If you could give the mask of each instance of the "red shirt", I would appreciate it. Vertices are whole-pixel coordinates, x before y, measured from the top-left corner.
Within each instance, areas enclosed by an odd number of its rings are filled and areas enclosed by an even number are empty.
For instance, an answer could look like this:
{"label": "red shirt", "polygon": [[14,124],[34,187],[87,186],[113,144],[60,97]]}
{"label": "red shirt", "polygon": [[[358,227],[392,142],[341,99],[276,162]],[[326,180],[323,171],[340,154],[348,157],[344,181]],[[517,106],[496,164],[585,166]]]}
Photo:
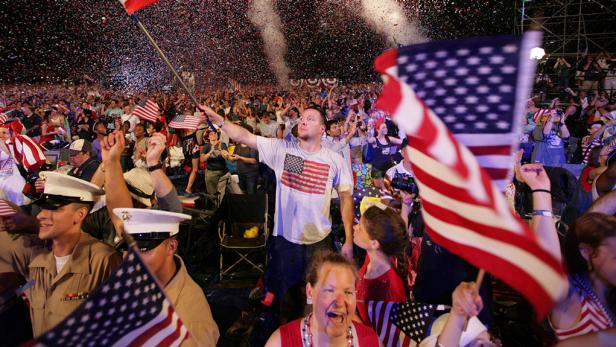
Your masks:
{"label": "red shirt", "polygon": [[[284,325],[280,327],[281,343],[281,347],[293,347],[302,346],[302,335],[300,330],[302,318],[301,318]],[[369,327],[357,322],[352,322],[356,333],[358,342],[360,347],[379,347],[379,342],[378,337],[374,331]]]}
{"label": "red shirt", "polygon": [[369,323],[367,307],[366,303],[370,300],[376,301],[397,302],[406,302],[406,296],[404,284],[402,280],[395,271],[393,267],[377,278],[371,279],[366,279],[365,275],[370,259],[368,255],[366,255],[365,261],[358,273],[357,296],[357,307],[359,315],[364,323]]}

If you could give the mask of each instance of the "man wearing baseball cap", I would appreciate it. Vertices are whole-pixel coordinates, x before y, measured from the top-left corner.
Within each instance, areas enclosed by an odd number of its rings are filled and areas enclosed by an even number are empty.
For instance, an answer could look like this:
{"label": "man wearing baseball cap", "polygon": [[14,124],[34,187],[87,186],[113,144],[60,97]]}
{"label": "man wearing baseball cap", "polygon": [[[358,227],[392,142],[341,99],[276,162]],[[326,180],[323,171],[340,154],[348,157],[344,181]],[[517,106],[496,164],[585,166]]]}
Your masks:
{"label": "man wearing baseball cap", "polygon": [[70,162],[73,167],[69,172],[69,175],[75,177],[82,179],[86,181],[91,181],[100,164],[100,163],[96,158],[96,154],[93,145],[88,141],[83,139],[79,139],[72,142],[69,148]]}
{"label": "man wearing baseball cap", "polygon": [[182,260],[176,253],[178,246],[176,236],[179,231],[180,222],[190,219],[191,215],[150,209],[124,208],[114,208],[113,212],[123,223],[124,232],[131,235],[141,252],[142,259],[163,287],[166,295],[189,332],[189,337],[183,341],[182,346],[215,346],[219,336],[219,330],[214,320],[208,303],[202,289],[198,286],[190,276]]}
{"label": "man wearing baseball cap", "polygon": [[[43,196],[35,202],[41,209],[37,216],[39,224],[38,238],[48,242],[50,247],[44,251],[27,259],[28,267],[22,274],[29,283],[25,293],[30,303],[30,311],[34,338],[55,326],[79,306],[114,270],[121,262],[121,257],[113,248],[95,239],[81,230],[81,225],[96,200],[104,192],[95,185],[80,179],[54,172],[41,172],[40,176],[44,179],[44,189]],[[12,251],[21,259],[28,258],[29,248],[17,246]]]}

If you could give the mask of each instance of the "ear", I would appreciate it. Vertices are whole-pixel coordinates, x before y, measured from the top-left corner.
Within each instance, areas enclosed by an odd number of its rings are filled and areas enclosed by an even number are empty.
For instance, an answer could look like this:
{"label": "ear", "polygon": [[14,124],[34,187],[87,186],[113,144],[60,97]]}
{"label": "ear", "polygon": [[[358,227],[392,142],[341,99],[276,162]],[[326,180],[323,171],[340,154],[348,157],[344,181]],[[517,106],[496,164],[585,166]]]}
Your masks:
{"label": "ear", "polygon": [[377,240],[370,240],[369,243],[371,249],[376,250],[380,249],[380,242]]}
{"label": "ear", "polygon": [[178,246],[178,241],[174,238],[172,238],[167,240],[167,247],[166,247],[168,255],[173,255],[176,253]]}
{"label": "ear", "polygon": [[312,301],[313,297],[313,288],[311,284],[309,283],[307,283],[306,286],[306,297],[307,301]]}
{"label": "ear", "polygon": [[74,224],[81,223],[87,216],[88,215],[87,208],[83,207],[81,207],[77,209],[73,215],[73,220]]}
{"label": "ear", "polygon": [[581,255],[585,260],[588,263],[590,263],[592,253],[592,249],[589,245],[582,243],[581,243],[578,248]]}

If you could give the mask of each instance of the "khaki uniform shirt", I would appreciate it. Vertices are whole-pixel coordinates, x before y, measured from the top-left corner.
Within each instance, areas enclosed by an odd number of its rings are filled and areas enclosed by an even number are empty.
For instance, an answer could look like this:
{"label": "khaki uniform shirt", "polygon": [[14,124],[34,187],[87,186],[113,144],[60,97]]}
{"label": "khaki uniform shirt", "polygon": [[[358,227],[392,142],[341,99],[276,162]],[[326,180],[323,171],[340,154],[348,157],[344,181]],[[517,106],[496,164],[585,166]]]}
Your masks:
{"label": "khaki uniform shirt", "polygon": [[179,256],[175,256],[176,262],[179,268],[176,274],[164,289],[166,295],[174,306],[175,310],[185,326],[187,327],[189,334],[188,338],[183,341],[181,347],[198,346],[216,346],[219,336],[219,330],[214,320],[208,303],[201,287],[197,285],[187,272],[185,265]]}
{"label": "khaki uniform shirt", "polygon": [[56,274],[56,261],[51,251],[35,256],[29,264],[29,273],[26,279],[35,281],[34,286],[26,291],[26,295],[30,302],[30,307],[34,337],[38,337],[43,333],[52,328],[66,317],[82,303],[86,300],[87,296],[99,286],[120,264],[122,260],[120,255],[112,247],[99,241],[82,231],[81,236],[70,258],[60,273]]}

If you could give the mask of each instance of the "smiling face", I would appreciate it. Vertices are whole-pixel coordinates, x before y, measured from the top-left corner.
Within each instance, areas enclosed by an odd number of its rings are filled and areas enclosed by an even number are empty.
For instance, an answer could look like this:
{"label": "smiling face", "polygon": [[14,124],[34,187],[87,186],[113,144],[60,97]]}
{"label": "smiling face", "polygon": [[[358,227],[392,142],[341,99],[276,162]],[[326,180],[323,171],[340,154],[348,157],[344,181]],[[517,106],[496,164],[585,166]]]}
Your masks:
{"label": "smiling face", "polygon": [[356,309],[356,293],[355,286],[356,278],[352,270],[347,266],[329,263],[324,263],[320,268],[318,274],[318,280],[314,287],[309,283],[306,286],[307,297],[312,298],[313,306],[313,316],[316,321],[319,334],[324,333],[330,338],[336,338],[345,335],[349,326],[351,325]]}
{"label": "smiling face", "polygon": [[88,210],[84,207],[77,204],[69,204],[54,210],[43,209],[37,216],[37,219],[39,223],[39,238],[42,240],[54,239],[74,230],[75,228],[78,232],[81,226],[81,221],[87,216]]}

